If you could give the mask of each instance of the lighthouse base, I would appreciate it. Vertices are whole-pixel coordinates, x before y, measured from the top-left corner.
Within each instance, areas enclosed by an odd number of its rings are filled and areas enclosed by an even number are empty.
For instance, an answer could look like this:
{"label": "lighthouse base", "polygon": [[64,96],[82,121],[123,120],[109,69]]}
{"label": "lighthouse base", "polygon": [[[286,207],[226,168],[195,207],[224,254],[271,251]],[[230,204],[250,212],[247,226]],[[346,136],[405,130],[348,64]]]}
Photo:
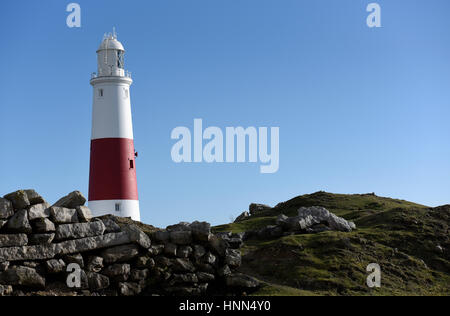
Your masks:
{"label": "lighthouse base", "polygon": [[112,215],[122,217],[129,217],[136,221],[140,221],[140,217],[139,202],[138,200],[101,200],[97,201],[89,201],[88,205],[94,217],[102,216],[107,215]]}

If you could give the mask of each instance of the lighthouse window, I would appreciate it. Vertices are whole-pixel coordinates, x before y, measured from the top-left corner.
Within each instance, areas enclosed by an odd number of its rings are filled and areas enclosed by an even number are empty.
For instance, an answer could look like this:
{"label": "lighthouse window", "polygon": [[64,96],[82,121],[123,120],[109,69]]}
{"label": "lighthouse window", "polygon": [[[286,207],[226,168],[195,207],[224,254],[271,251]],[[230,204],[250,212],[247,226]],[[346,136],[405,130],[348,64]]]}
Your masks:
{"label": "lighthouse window", "polygon": [[130,169],[133,169],[134,167],[134,160],[130,160]]}
{"label": "lighthouse window", "polygon": [[103,89],[99,89],[99,97],[103,97],[104,94]]}
{"label": "lighthouse window", "polygon": [[118,64],[117,62],[118,69],[119,68],[123,69],[124,67],[124,56],[123,51],[118,51],[117,54],[118,59],[117,57]]}
{"label": "lighthouse window", "polygon": [[124,97],[127,99],[129,95],[129,90],[125,88],[124,89]]}
{"label": "lighthouse window", "polygon": [[115,206],[115,210],[116,212],[120,212],[120,205],[121,207],[120,203],[116,203]]}

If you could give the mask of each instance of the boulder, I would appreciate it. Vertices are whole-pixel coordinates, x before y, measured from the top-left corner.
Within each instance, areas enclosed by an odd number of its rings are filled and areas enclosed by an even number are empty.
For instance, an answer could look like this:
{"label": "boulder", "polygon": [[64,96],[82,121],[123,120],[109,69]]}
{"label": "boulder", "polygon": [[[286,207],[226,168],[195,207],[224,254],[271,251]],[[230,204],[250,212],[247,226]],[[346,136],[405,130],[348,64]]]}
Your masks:
{"label": "boulder", "polygon": [[101,255],[104,259],[105,263],[125,262],[126,261],[133,259],[138,256],[139,252],[139,248],[136,245],[132,244],[127,244],[129,245],[124,245],[111,248],[102,251]]}
{"label": "boulder", "polygon": [[140,294],[142,290],[140,285],[136,283],[132,282],[122,282],[118,284],[119,294],[123,296],[134,296]]}
{"label": "boulder", "polygon": [[85,204],[86,200],[84,196],[79,191],[75,191],[57,201],[54,205],[54,206],[67,208],[72,209],[79,207],[77,206],[82,206]]}
{"label": "boulder", "polygon": [[159,242],[166,242],[170,240],[170,233],[167,231],[157,231],[152,233],[152,239],[153,239]]}
{"label": "boulder", "polygon": [[16,210],[25,209],[29,206],[30,206],[30,202],[28,199],[26,192],[23,190],[19,190],[8,194],[4,196],[4,198],[12,202],[13,206]]}
{"label": "boulder", "polygon": [[77,206],[76,209],[79,221],[82,222],[89,222],[93,217],[91,210],[88,207],[84,206]]}
{"label": "boulder", "polygon": [[177,256],[181,258],[187,258],[191,255],[193,251],[192,247],[188,246],[179,246],[177,250],[176,255]]}
{"label": "boulder", "polygon": [[5,271],[0,273],[0,284],[24,286],[34,288],[45,288],[45,279],[38,273],[37,273],[35,269],[22,266],[16,266],[9,269]]}
{"label": "boulder", "polygon": [[82,255],[78,253],[78,254],[65,255],[63,258],[63,259],[67,264],[68,265],[72,263],[73,263],[77,264],[80,268],[84,268],[84,260]]}
{"label": "boulder", "polygon": [[232,273],[232,272],[228,265],[225,265],[221,267],[217,270],[217,274],[222,277],[226,277],[231,275]]}
{"label": "boulder", "polygon": [[33,222],[33,225],[37,233],[50,233],[55,232],[56,229],[54,223],[48,219],[46,218],[39,218]]}
{"label": "boulder", "polygon": [[6,225],[7,221],[5,220],[0,220],[0,229],[1,229]]}
{"label": "boulder", "polygon": [[128,234],[124,232],[119,233],[105,234],[105,235],[94,237],[89,237],[75,240],[65,241],[57,244],[57,252],[62,255],[69,254],[84,252],[99,249],[117,246],[127,244],[131,242]]}
{"label": "boulder", "polygon": [[201,262],[207,264],[214,265],[217,261],[217,257],[210,252],[208,252],[201,258]]}
{"label": "boulder", "polygon": [[199,281],[200,282],[211,282],[215,280],[215,275],[213,274],[208,273],[204,272],[197,272],[196,274]]}
{"label": "boulder", "polygon": [[132,225],[128,225],[123,228],[123,231],[127,233],[128,234],[131,241],[138,244],[142,247],[148,249],[151,247],[151,241],[149,237],[140,229],[135,225],[133,223]]}
{"label": "boulder", "polygon": [[8,221],[6,225],[6,228],[8,232],[19,233],[24,233],[29,234],[32,232],[32,228],[28,219],[28,215],[27,210],[20,210],[15,213]]}
{"label": "boulder", "polygon": [[104,224],[106,228],[105,233],[116,233],[121,231],[121,229],[120,227],[113,219],[109,218],[102,218],[101,220]]}
{"label": "boulder", "polygon": [[194,245],[194,258],[198,259],[202,257],[206,254],[206,250],[203,246],[199,245]]}
{"label": "boulder", "polygon": [[260,286],[260,282],[254,278],[250,276],[240,273],[232,273],[234,274],[229,275],[225,278],[225,282],[226,286],[234,288],[249,289],[256,289]]}
{"label": "boulder", "polygon": [[207,242],[210,234],[211,232],[211,226],[209,223],[205,222],[201,222],[195,221],[189,225],[189,227],[192,233],[193,238],[201,242]]}
{"label": "boulder", "polygon": [[102,221],[96,221],[88,223],[83,223],[67,224],[59,225],[56,229],[56,233],[55,240],[76,239],[90,237],[98,236],[103,235],[106,228]]}
{"label": "boulder", "polygon": [[134,281],[138,282],[146,280],[150,274],[149,269],[141,269],[143,270],[138,269],[134,269],[131,271],[130,278],[133,282]]}
{"label": "boulder", "polygon": [[227,249],[226,251],[225,258],[225,262],[228,266],[233,267],[239,267],[241,264],[241,256],[240,251],[233,249]]}
{"label": "boulder", "polygon": [[249,218],[250,216],[249,212],[247,211],[245,211],[239,215],[234,221],[234,223],[237,223]]}
{"label": "boulder", "polygon": [[163,253],[165,246],[163,245],[152,245],[148,250],[148,254],[152,256],[155,256],[160,254]]}
{"label": "boulder", "polygon": [[47,273],[52,274],[56,274],[61,273],[65,271],[66,266],[65,262],[61,259],[57,260],[58,259],[52,259],[47,261],[46,261],[45,265]]}
{"label": "boulder", "polygon": [[7,296],[12,294],[13,293],[13,289],[12,286],[8,285],[0,285],[0,296]]}
{"label": "boulder", "polygon": [[177,256],[177,245],[176,245],[172,243],[166,243],[164,246],[164,254],[168,255],[169,256],[173,256],[173,257]]}
{"label": "boulder", "polygon": [[46,245],[27,246],[4,248],[0,248],[0,262],[9,261],[39,260],[52,259],[58,253],[56,244],[50,244]]}
{"label": "boulder", "polygon": [[348,232],[352,231],[352,227],[355,227],[347,221],[342,218],[337,216],[326,209],[322,207],[312,206],[314,207],[303,207],[299,208],[298,213],[298,217],[307,220],[310,218],[310,220],[316,223],[321,223],[326,222],[330,229],[338,231]]}
{"label": "boulder", "polygon": [[12,216],[14,215],[14,211],[13,207],[12,202],[6,199],[2,198],[0,198],[0,219],[7,219]]}
{"label": "boulder", "polygon": [[24,246],[28,244],[28,239],[27,235],[23,234],[11,234],[7,235],[0,235],[0,248],[9,247],[15,247]]}
{"label": "boulder", "polygon": [[79,223],[77,212],[76,209],[71,209],[63,207],[53,206],[50,209],[50,213],[52,221],[57,224]]}
{"label": "boulder", "polygon": [[104,259],[102,257],[96,256],[91,256],[88,258],[87,271],[90,272],[96,272],[96,273],[100,272],[103,268],[104,267],[103,263]]}
{"label": "boulder", "polygon": [[49,206],[51,206],[47,203],[43,203],[39,204],[36,204],[31,206],[28,211],[28,217],[30,221],[32,221],[41,218],[46,218],[50,217],[50,211]]}
{"label": "boulder", "polygon": [[142,269],[147,268],[151,269],[155,267],[155,263],[154,259],[147,256],[141,256],[136,259],[136,267]]}
{"label": "boulder", "polygon": [[55,237],[55,234],[53,233],[49,233],[47,234],[34,234],[30,235],[29,239],[29,243],[30,245],[47,244],[51,244]]}
{"label": "boulder", "polygon": [[171,232],[172,231],[189,231],[191,230],[190,225],[190,223],[186,222],[180,222],[179,224],[171,225],[166,227],[166,230]]}
{"label": "boulder", "polygon": [[172,243],[179,245],[186,245],[191,243],[192,241],[192,232],[190,231],[184,231],[181,230],[177,231],[171,231],[170,234],[170,239]]}
{"label": "boulder", "polygon": [[210,234],[209,239],[209,245],[215,252],[221,256],[224,256],[226,250],[229,246],[227,242],[221,238],[213,234]]}
{"label": "boulder", "polygon": [[10,264],[10,262],[6,261],[4,262],[0,262],[0,272],[3,272],[7,270]]}
{"label": "boulder", "polygon": [[189,272],[193,272],[195,271],[195,267],[194,266],[189,260],[185,259],[178,258],[172,261],[172,270],[175,272],[182,272],[180,273]]}
{"label": "boulder", "polygon": [[127,281],[129,277],[131,272],[131,268],[130,264],[113,264],[113,265],[106,267],[101,273],[107,276],[111,279],[116,282],[123,282]]}
{"label": "boulder", "polygon": [[169,282],[170,285],[180,284],[191,283],[198,283],[199,281],[197,275],[193,273],[188,273],[184,274],[173,274]]}
{"label": "boulder", "polygon": [[30,205],[32,205],[46,203],[42,196],[39,195],[36,191],[32,189],[27,189],[29,190],[24,190],[30,203]]}
{"label": "boulder", "polygon": [[273,208],[267,205],[253,203],[249,205],[249,210],[251,215],[253,216],[257,214],[265,211],[270,210]]}
{"label": "boulder", "polygon": [[108,277],[98,273],[92,272],[88,272],[87,275],[88,282],[90,290],[94,291],[108,288],[110,284],[109,278]]}

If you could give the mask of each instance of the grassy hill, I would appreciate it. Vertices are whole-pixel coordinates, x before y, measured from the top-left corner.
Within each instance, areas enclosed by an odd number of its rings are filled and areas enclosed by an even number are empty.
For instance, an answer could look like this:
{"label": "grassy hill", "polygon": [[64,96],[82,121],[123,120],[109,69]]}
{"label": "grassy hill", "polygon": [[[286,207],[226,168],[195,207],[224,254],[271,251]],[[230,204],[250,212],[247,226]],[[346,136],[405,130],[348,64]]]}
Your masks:
{"label": "grassy hill", "polygon": [[[254,295],[450,295],[450,239],[449,235],[450,213],[450,206],[432,208],[406,201],[380,197],[373,194],[346,195],[318,192],[313,194],[300,196],[279,204],[274,208],[251,217],[241,222],[214,227],[215,232],[224,231],[240,232],[257,229],[275,223],[276,216],[280,214],[294,216],[300,206],[322,206],[339,216],[355,222],[358,228],[350,233],[328,231],[316,234],[293,235],[271,240],[248,240],[243,249],[243,263],[241,271],[259,278],[266,285]],[[365,284],[367,275],[366,268],[369,263],[377,263],[381,266],[382,286],[377,289],[369,289]]]}

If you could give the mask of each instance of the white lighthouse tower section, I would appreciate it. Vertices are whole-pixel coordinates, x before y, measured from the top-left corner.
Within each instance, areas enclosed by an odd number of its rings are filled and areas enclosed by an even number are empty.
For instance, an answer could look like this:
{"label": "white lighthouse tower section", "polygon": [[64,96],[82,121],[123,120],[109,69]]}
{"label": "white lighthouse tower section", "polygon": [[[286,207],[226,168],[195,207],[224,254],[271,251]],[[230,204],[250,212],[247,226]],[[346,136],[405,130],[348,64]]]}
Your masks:
{"label": "white lighthouse tower section", "polygon": [[[103,140],[114,139],[131,140],[132,154],[134,157],[133,133],[130,94],[130,87],[133,81],[129,72],[125,71],[124,66],[124,55],[125,51],[123,45],[117,40],[117,36],[114,33],[106,35],[97,51],[97,60],[98,66],[97,73],[93,74],[90,82],[93,87],[92,134],[91,135],[91,148],[97,144]],[[99,190],[92,189],[92,201],[91,198],[91,187],[88,205],[94,216],[100,216],[108,214],[124,217],[130,217],[134,220],[140,221],[140,215],[139,202],[137,198],[137,189],[135,189],[135,199],[108,199],[104,197],[109,194],[100,194],[101,198],[97,198]],[[96,187],[103,186],[103,180],[98,178],[98,173],[93,172],[92,151],[91,153],[91,165],[90,186]],[[123,196],[130,196],[128,187],[123,190]],[[119,183],[115,185],[120,187],[119,191],[122,190],[123,183]],[[104,155],[100,158],[104,160]],[[111,170],[111,172],[116,172],[116,170]]]}

